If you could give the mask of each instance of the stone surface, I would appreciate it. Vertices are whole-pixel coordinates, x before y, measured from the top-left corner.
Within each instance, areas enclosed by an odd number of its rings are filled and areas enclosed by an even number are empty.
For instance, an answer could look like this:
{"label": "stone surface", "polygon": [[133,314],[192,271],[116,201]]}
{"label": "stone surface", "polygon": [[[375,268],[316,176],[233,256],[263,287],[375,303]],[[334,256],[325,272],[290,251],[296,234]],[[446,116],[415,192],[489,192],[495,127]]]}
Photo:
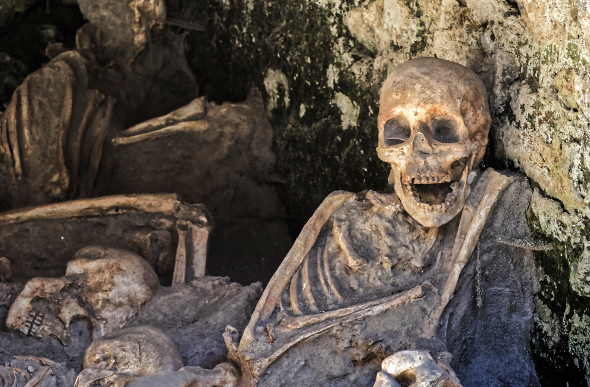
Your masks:
{"label": "stone surface", "polygon": [[176,287],[162,287],[152,300],[143,307],[136,318],[132,319],[125,327],[148,325],[155,327],[165,332],[177,346],[185,366],[197,366],[205,368],[211,368],[220,363],[226,361],[227,351],[222,335],[227,325],[231,325],[241,331],[246,325],[262,291],[260,283],[255,283],[249,286],[242,286],[236,283],[232,283],[227,277],[204,277]]}
{"label": "stone surface", "polygon": [[4,26],[13,18],[16,13],[23,13],[34,4],[37,0],[5,0],[0,5],[0,28]]}
{"label": "stone surface", "polygon": [[[573,316],[588,316],[589,305],[585,275],[589,260],[585,231],[589,222],[590,145],[586,134],[590,113],[589,69],[590,37],[590,2],[583,0],[394,0],[344,1],[314,0],[302,7],[290,2],[241,1],[231,9],[225,1],[209,0],[197,9],[212,16],[206,35],[214,43],[210,48],[191,39],[191,48],[194,58],[208,56],[211,60],[196,65],[202,77],[225,86],[223,91],[239,97],[251,82],[265,90],[274,128],[279,170],[287,184],[282,196],[295,218],[302,224],[327,194],[338,189],[358,190],[383,187],[387,173],[375,158],[377,91],[389,70],[415,56],[435,56],[464,64],[480,74],[488,89],[493,122],[487,162],[502,163],[524,172],[532,181],[546,200],[538,201],[530,215],[533,228],[554,242],[556,250],[536,254],[536,261],[545,271],[540,300],[560,322],[564,339],[558,345],[542,334],[536,343],[544,343],[537,349],[542,369],[553,369],[548,375],[561,383],[579,383],[590,372],[581,359],[589,357],[584,346],[566,337],[573,328]],[[552,222],[535,223],[535,219],[544,218],[547,211],[555,213]]]}

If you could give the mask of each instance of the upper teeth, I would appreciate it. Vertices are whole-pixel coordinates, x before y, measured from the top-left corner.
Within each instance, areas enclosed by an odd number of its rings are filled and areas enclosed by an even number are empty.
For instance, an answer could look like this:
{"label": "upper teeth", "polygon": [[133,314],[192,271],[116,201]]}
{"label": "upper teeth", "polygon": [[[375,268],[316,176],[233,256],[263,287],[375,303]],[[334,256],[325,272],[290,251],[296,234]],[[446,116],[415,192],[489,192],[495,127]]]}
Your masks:
{"label": "upper teeth", "polygon": [[449,182],[451,181],[451,175],[446,175],[444,176],[422,176],[406,177],[406,184],[405,184],[407,191],[411,193],[414,200],[420,208],[432,211],[443,211],[447,209],[455,199],[458,194],[457,190],[461,187],[459,182],[453,182],[449,187],[453,190],[446,197],[444,202],[440,204],[431,204],[423,203],[414,184],[431,184]]}
{"label": "upper teeth", "polygon": [[442,176],[434,175],[436,176],[417,176],[409,177],[411,176],[406,177],[406,184],[433,184],[440,183],[449,182],[451,181],[451,177],[450,175],[446,175]]}

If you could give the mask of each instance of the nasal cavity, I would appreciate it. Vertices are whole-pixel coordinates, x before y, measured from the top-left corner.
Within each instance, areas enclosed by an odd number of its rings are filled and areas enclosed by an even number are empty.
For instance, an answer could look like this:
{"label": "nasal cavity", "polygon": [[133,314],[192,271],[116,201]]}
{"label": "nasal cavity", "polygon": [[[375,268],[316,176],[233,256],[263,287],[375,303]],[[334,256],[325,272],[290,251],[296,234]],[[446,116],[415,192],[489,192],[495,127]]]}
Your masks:
{"label": "nasal cavity", "polygon": [[431,145],[430,144],[427,139],[422,132],[417,132],[414,137],[413,144],[414,150],[416,150],[422,152],[431,153],[432,149]]}

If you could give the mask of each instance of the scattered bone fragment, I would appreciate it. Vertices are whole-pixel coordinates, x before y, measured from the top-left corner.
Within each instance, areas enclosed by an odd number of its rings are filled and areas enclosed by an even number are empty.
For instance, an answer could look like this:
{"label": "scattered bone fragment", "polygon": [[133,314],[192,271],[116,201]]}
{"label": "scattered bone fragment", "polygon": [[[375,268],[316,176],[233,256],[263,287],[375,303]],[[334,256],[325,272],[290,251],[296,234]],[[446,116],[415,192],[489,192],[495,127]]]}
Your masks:
{"label": "scattered bone fragment", "polygon": [[173,286],[179,284],[189,282],[197,278],[205,276],[209,234],[209,230],[205,228],[199,227],[192,224],[182,224],[183,228],[177,227],[178,242],[176,253],[174,270],[172,282]]}
{"label": "scattered bone fragment", "polygon": [[187,244],[187,230],[182,230],[177,228],[178,239],[179,237],[176,253],[174,270],[172,282],[173,286],[179,284],[185,283],[186,278],[187,264],[186,250]]}
{"label": "scattered bone fragment", "polygon": [[[176,127],[180,124],[186,122],[203,120],[205,118],[207,106],[204,97],[201,97],[194,100],[187,105],[180,108],[164,116],[155,118],[141,123],[127,129],[122,133],[123,137],[116,138],[112,141],[117,144],[124,144],[139,141],[150,137],[137,138],[130,142],[130,138],[143,134],[154,132],[167,127]],[[174,130],[170,130],[165,133],[169,134],[174,133]]]}
{"label": "scattered bone fragment", "polygon": [[75,372],[61,364],[45,358],[29,356],[15,356],[6,364],[0,367],[0,387],[70,387],[74,384],[75,376]]}

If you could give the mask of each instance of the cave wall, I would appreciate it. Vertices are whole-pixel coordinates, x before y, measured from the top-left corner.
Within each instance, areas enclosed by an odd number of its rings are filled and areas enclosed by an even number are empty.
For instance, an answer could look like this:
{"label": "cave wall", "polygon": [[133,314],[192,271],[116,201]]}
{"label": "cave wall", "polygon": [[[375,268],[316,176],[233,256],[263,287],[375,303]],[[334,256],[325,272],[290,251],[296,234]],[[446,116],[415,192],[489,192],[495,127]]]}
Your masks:
{"label": "cave wall", "polygon": [[296,222],[303,223],[328,193],[338,189],[357,191],[385,187],[388,168],[376,158],[376,123],[379,88],[389,71],[410,58],[430,55],[464,64],[480,75],[488,89],[493,122],[486,166],[515,168],[528,176],[535,190],[529,213],[531,227],[555,246],[552,251],[535,253],[543,288],[537,298],[536,332],[533,344],[541,374],[547,384],[551,378],[559,379],[556,385],[590,381],[590,239],[586,231],[590,225],[590,145],[588,131],[590,112],[590,2],[583,0],[322,0],[294,1],[234,0],[206,0],[196,5],[184,0],[171,0],[169,10],[172,15],[206,21],[206,31],[189,35],[189,53],[203,93],[215,100],[241,99],[253,85],[263,91],[274,131],[283,198]]}

